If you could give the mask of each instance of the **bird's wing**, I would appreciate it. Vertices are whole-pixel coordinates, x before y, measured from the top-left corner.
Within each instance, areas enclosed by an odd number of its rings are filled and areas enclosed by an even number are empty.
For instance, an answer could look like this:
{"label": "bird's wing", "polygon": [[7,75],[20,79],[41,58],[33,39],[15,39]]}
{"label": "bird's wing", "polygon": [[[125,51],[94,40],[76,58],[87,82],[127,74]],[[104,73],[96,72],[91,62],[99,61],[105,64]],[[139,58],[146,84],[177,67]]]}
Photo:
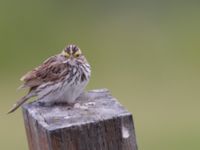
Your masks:
{"label": "bird's wing", "polygon": [[17,101],[13,106],[7,113],[8,114],[9,114],[15,111],[16,110],[24,103],[30,98],[35,96],[35,93],[29,92],[29,93]]}
{"label": "bird's wing", "polygon": [[53,56],[47,59],[47,60],[43,62],[43,64],[29,72],[22,77],[21,80],[24,81],[24,86],[26,87],[30,87],[30,88],[39,86],[40,85],[47,82],[59,80],[61,78],[61,74],[63,77],[63,73],[66,73],[67,71],[67,65],[63,63],[59,56]]}

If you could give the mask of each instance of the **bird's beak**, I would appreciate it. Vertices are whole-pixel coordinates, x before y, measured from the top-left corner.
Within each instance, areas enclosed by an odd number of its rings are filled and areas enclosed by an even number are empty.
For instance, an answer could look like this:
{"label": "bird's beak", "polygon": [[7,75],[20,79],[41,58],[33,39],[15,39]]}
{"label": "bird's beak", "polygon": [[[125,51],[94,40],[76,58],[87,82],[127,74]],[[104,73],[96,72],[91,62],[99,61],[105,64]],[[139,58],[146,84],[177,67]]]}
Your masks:
{"label": "bird's beak", "polygon": [[66,60],[61,63],[66,64],[75,65],[75,58],[74,60],[73,56],[71,56]]}
{"label": "bird's beak", "polygon": [[73,56],[70,56],[69,59],[72,60],[74,59]]}
{"label": "bird's beak", "polygon": [[69,61],[70,66],[71,65],[75,65],[75,60],[73,56],[70,56]]}

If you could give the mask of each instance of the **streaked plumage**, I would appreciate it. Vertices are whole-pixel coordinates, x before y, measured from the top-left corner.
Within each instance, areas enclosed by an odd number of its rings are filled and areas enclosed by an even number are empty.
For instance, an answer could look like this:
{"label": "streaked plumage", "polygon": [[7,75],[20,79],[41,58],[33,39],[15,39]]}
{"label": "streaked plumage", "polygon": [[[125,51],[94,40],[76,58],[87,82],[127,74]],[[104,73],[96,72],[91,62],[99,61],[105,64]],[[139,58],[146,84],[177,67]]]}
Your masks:
{"label": "streaked plumage", "polygon": [[24,75],[21,79],[24,83],[20,88],[29,88],[28,94],[20,99],[13,107],[8,113],[10,113],[14,111],[30,98],[37,96],[38,101],[42,102],[48,105],[55,103],[65,103],[72,104],[82,92],[89,81],[91,71],[90,66],[81,51],[77,46],[73,45],[69,45],[59,54],[51,57],[44,61],[43,64]]}

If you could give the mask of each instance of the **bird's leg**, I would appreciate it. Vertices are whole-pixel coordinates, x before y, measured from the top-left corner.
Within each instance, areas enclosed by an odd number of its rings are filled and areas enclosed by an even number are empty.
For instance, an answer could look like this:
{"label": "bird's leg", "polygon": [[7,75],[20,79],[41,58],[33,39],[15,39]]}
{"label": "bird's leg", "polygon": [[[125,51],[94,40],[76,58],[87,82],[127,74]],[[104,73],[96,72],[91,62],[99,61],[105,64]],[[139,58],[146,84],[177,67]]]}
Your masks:
{"label": "bird's leg", "polygon": [[61,101],[57,102],[54,102],[54,105],[67,106],[73,106],[74,104],[69,103],[65,101]]}
{"label": "bird's leg", "polygon": [[35,102],[40,106],[42,107],[47,106],[45,102],[39,101]]}
{"label": "bird's leg", "polygon": [[50,107],[54,105],[54,103],[52,102],[47,102],[40,99],[37,100],[33,102],[35,103],[35,104],[42,107]]}

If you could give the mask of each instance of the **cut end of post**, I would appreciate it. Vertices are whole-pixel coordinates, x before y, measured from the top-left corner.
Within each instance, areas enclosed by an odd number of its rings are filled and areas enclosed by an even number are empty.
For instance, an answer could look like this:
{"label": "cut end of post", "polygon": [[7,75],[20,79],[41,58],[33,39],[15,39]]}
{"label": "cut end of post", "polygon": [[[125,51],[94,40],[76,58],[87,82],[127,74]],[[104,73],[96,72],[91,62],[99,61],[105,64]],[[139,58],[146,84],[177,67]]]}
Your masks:
{"label": "cut end of post", "polygon": [[25,104],[23,107],[23,111],[25,123],[28,139],[30,149],[38,150],[40,149],[47,150],[51,149],[53,150],[59,147],[58,149],[89,150],[87,149],[108,150],[136,150],[137,148],[134,127],[133,123],[132,116],[116,99],[111,96],[110,92],[106,89],[101,89],[99,90],[94,90],[84,93],[77,99],[76,103],[73,107],[61,106],[46,107],[38,106],[37,103]]}

